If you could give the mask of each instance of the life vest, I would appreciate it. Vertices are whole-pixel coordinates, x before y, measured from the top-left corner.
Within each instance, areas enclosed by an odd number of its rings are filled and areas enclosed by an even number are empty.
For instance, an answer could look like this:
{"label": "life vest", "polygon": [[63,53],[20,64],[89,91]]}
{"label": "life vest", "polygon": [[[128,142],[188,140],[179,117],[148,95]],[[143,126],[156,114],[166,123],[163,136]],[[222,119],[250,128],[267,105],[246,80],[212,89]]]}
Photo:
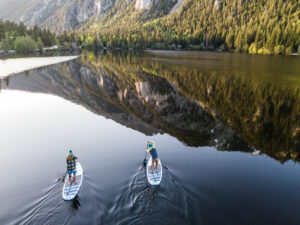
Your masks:
{"label": "life vest", "polygon": [[153,148],[157,148],[155,147],[155,143],[153,141],[149,141],[147,142],[152,144],[152,147],[151,147],[147,149],[147,153],[149,153]]}

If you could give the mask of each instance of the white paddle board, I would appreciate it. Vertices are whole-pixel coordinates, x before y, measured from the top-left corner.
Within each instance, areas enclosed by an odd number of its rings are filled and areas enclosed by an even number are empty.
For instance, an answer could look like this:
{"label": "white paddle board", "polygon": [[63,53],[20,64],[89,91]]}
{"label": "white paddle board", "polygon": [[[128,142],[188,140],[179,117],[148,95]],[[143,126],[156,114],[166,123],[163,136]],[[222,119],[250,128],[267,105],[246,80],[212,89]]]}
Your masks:
{"label": "white paddle board", "polygon": [[151,168],[153,161],[152,162],[152,157],[150,156],[149,160],[148,160],[146,169],[147,173],[148,182],[152,185],[159,185],[161,183],[162,177],[162,165],[160,160],[159,159],[158,170],[157,174],[156,172],[156,164],[154,165],[153,174]]}
{"label": "white paddle board", "polygon": [[78,162],[76,162],[76,171],[77,169],[76,178],[76,184],[74,184],[73,179],[73,174],[72,177],[72,182],[70,185],[69,180],[69,176],[67,173],[66,175],[64,184],[62,194],[64,200],[72,200],[75,198],[79,191],[83,181],[83,170],[81,164]]}

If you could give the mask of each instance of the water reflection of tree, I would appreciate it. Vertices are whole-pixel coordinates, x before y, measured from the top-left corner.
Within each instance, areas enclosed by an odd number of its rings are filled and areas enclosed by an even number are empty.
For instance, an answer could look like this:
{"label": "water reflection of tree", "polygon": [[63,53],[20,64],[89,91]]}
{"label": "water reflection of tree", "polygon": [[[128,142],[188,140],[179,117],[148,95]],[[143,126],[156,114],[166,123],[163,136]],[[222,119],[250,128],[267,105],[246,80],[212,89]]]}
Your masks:
{"label": "water reflection of tree", "polygon": [[128,54],[119,52],[114,54],[108,53],[100,58],[86,58],[89,64],[103,69],[109,74],[115,74],[114,79],[117,83],[131,83],[133,86],[135,81],[141,79],[145,74],[152,75],[164,78],[177,87],[183,95],[196,101],[208,111],[214,117],[229,126],[242,135],[242,138],[251,144],[256,148],[274,157],[283,161],[292,158],[299,160],[298,153],[300,149],[300,119],[299,115],[300,109],[300,92],[299,88],[291,88],[273,84],[271,81],[267,83],[256,82],[249,78],[240,75],[238,71],[232,71],[232,74],[221,76],[223,75],[213,70],[207,70],[196,67],[156,60],[150,60],[146,57],[137,57],[134,52]]}
{"label": "water reflection of tree", "polygon": [[[193,101],[183,96],[165,79],[161,77],[148,74],[133,67],[121,66],[117,58],[112,64],[110,60],[101,60],[109,56],[105,55],[100,59],[95,58],[93,55],[84,57],[83,62],[93,71],[100,74],[102,86],[98,92],[104,96],[108,96],[108,100],[114,104],[145,122],[156,128],[162,132],[166,132],[174,136],[184,143],[190,146],[217,146],[218,149],[250,151],[248,144],[241,140],[239,136],[232,129],[224,127],[221,123],[217,122],[207,112],[203,111],[202,107]],[[126,60],[136,60],[138,59],[126,56]]]}
{"label": "water reflection of tree", "polygon": [[7,77],[1,78],[0,79],[0,92],[3,84],[4,84],[4,86],[8,87],[10,83],[10,78],[8,75]]}
{"label": "water reflection of tree", "polygon": [[[82,105],[94,112],[108,117],[124,125],[140,131],[148,135],[160,132],[166,132],[174,136],[184,143],[191,146],[215,146],[215,137],[224,139],[223,143],[218,142],[218,148],[222,150],[240,150],[249,151],[247,143],[277,159],[284,161],[290,158],[298,159],[300,132],[299,114],[300,110],[300,90],[296,87],[285,87],[272,82],[263,83],[251,78],[241,75],[239,70],[233,70],[226,74],[213,68],[207,68],[183,62],[181,58],[172,61],[167,57],[160,58],[144,57],[141,52],[118,52],[114,53],[105,53],[99,56],[92,54],[86,54],[82,59],[37,70],[33,70],[30,74],[13,76],[8,80],[2,79],[2,88],[6,88],[5,83],[10,85],[9,89],[19,89],[33,91],[43,91],[57,95]],[[154,102],[158,96],[162,100]],[[224,124],[233,129],[226,128],[220,123]],[[136,90],[140,86],[145,90]]]}
{"label": "water reflection of tree", "polygon": [[4,78],[6,85],[7,86],[9,86],[10,81],[10,77],[8,76]]}

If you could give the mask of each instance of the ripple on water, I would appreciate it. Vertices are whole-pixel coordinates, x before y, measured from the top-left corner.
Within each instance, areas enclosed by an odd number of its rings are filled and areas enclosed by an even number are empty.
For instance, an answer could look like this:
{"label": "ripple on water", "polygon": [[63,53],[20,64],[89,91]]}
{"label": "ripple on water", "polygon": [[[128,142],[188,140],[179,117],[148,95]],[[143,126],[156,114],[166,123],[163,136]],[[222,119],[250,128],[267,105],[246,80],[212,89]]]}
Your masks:
{"label": "ripple on water", "polygon": [[64,175],[53,181],[52,185],[45,189],[40,193],[38,198],[30,204],[24,207],[18,220],[13,224],[35,224],[39,225],[54,224],[138,224],[164,224],[166,223],[175,225],[190,224],[191,220],[189,213],[193,211],[190,197],[185,191],[176,181],[174,177],[167,167],[164,167],[163,176],[160,186],[150,186],[147,180],[145,168],[142,165],[131,178],[127,185],[124,185],[124,188],[120,190],[120,194],[109,204],[103,199],[99,193],[104,193],[86,175],[78,197],[72,201],[63,201],[61,195],[64,179]]}
{"label": "ripple on water", "polygon": [[53,184],[42,192],[37,200],[32,202],[30,205],[26,206],[21,214],[23,215],[19,220],[13,224],[26,224],[30,225],[35,224],[39,225],[54,224],[99,224],[99,218],[98,213],[101,213],[101,201],[97,201],[95,197],[95,192],[90,184],[88,176],[87,178],[86,176],[78,196],[74,200],[70,201],[63,201],[61,194],[62,189],[65,175],[64,175],[59,178],[53,182]]}
{"label": "ripple on water", "polygon": [[102,217],[103,224],[164,224],[166,220],[170,224],[187,224],[188,212],[188,197],[183,189],[177,184],[169,171],[165,168],[163,173],[164,173],[160,186],[150,186],[147,181],[145,168],[142,166],[133,177],[130,183],[120,193],[116,198],[112,206]]}

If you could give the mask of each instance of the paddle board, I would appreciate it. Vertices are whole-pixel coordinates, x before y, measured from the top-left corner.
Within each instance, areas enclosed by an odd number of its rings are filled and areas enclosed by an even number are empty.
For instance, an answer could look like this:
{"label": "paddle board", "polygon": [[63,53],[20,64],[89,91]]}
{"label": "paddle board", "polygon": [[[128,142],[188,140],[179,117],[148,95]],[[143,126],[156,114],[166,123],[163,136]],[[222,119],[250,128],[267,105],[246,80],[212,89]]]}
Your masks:
{"label": "paddle board", "polygon": [[156,172],[156,163],[155,165],[152,174],[151,168],[153,161],[152,162],[152,157],[151,155],[147,163],[147,174],[148,182],[152,185],[159,185],[161,183],[162,177],[162,165],[160,160],[159,159],[158,170],[157,174]]}
{"label": "paddle board", "polygon": [[67,173],[66,175],[64,184],[62,194],[64,200],[72,200],[75,198],[79,191],[83,181],[83,170],[81,164],[78,162],[76,162],[76,171],[77,169],[76,178],[76,184],[73,183],[73,175],[72,178],[72,182],[70,185],[69,180],[69,176]]}

